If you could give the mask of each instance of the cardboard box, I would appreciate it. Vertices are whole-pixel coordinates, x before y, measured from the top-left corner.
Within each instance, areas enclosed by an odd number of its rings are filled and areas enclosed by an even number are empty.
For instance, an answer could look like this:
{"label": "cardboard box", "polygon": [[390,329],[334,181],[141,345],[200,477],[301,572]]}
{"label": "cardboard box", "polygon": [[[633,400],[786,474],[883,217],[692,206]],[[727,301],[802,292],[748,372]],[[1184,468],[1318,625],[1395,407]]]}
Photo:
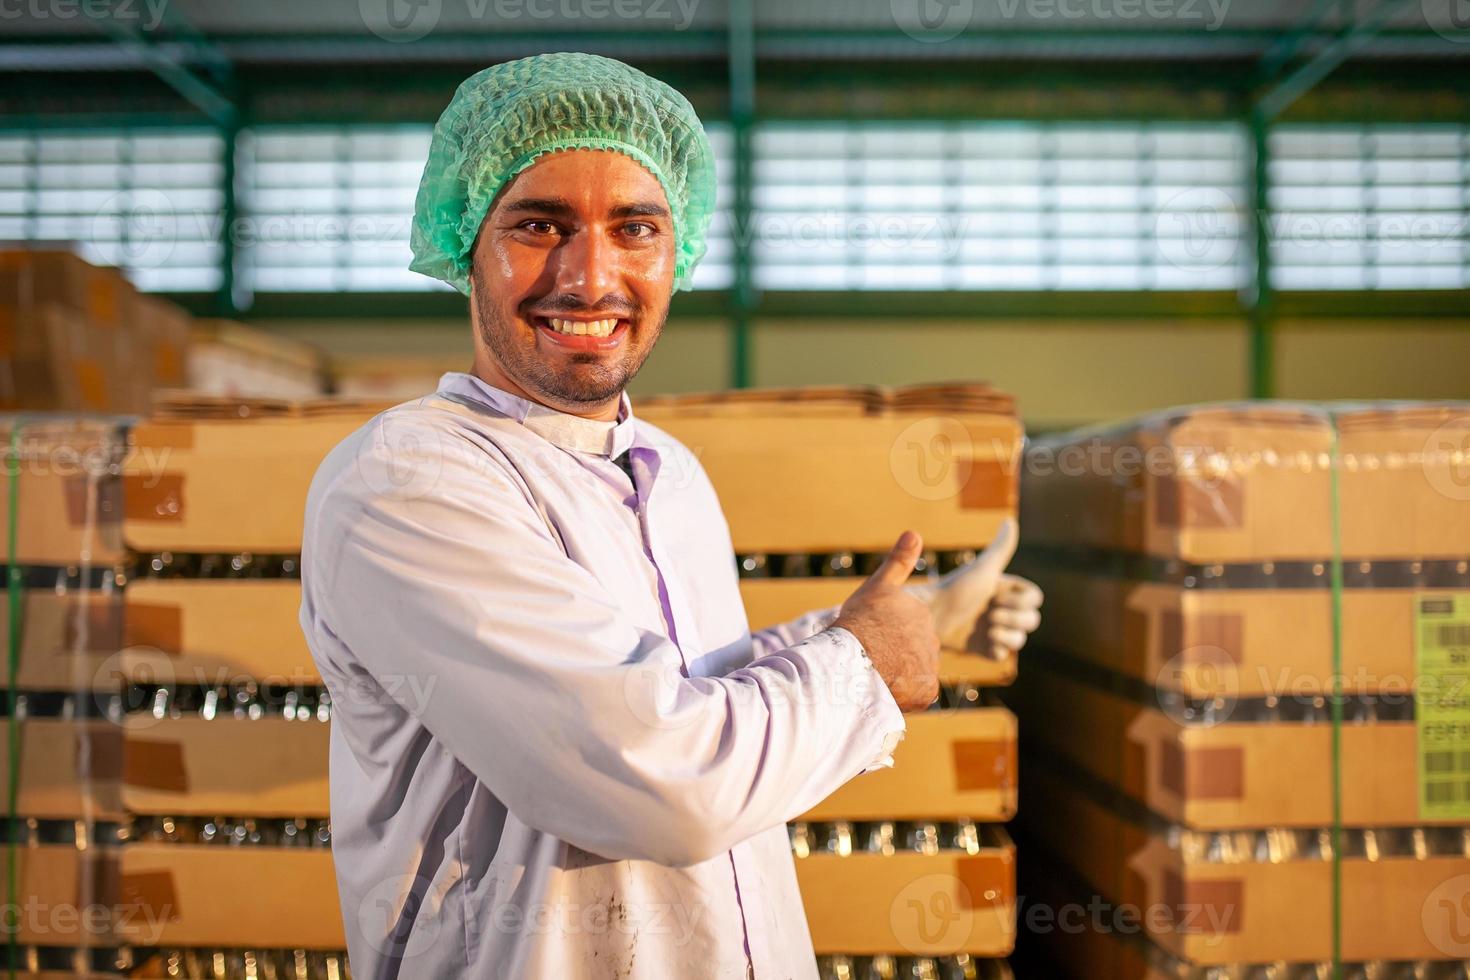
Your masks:
{"label": "cardboard box", "polygon": [[69,251],[58,249],[0,249],[0,308],[22,310],[51,305],[61,305],[77,312],[100,326],[121,329],[126,325],[129,304],[137,292],[116,269],[94,266]]}
{"label": "cardboard box", "polygon": [[[1271,860],[1237,852],[1217,861],[1196,835],[1154,832],[1080,791],[1075,783],[1039,765],[1028,766],[1026,792],[1039,817],[1031,823],[1040,842],[1106,900],[1135,909],[1151,940],[1188,963],[1207,965],[1288,961],[1319,961],[1331,959],[1331,861],[1315,855]],[[1342,932],[1345,961],[1443,959],[1451,952],[1435,944],[1446,940],[1425,917],[1440,895],[1457,902],[1467,894],[1464,854],[1368,857],[1346,853],[1342,860]]]}
{"label": "cardboard box", "polygon": [[141,293],[133,296],[129,313],[132,326],[144,355],[139,361],[141,375],[151,380],[150,388],[179,388],[187,385],[187,369],[193,318],[178,305],[162,298]]}
{"label": "cardboard box", "polygon": [[[1037,582],[1046,593],[1046,608],[1035,640],[1038,646],[1058,650],[1127,677],[1199,698],[1219,696],[1233,698],[1313,696],[1330,692],[1332,680],[1332,597],[1326,588],[1190,588],[1070,570],[1067,566],[1023,554],[1013,569]],[[1403,694],[1413,690],[1417,675],[1414,628],[1416,601],[1448,590],[1400,588],[1353,588],[1343,591],[1341,684],[1345,693]]]}
{"label": "cardboard box", "polygon": [[1016,814],[1017,793],[1016,718],[1005,708],[965,708],[908,714],[906,735],[893,753],[894,766],[855,777],[800,818],[812,821],[843,820],[972,819],[982,821],[1005,821]]}
{"label": "cardboard box", "polygon": [[199,393],[226,397],[299,399],[319,396],[325,392],[324,357],[320,351],[310,345],[233,321],[206,319],[194,321],[187,356],[187,387]]}
{"label": "cardboard box", "polygon": [[330,848],[203,845],[176,843],[134,843],[123,849],[121,860],[121,890],[124,904],[140,909],[133,926],[124,933],[138,945],[269,948],[344,949],[345,941]]}
{"label": "cardboard box", "polygon": [[287,720],[276,716],[256,719],[189,717],[156,719],[149,715],[129,715],[123,727],[124,732],[121,800],[131,813],[165,815],[247,815],[257,817],[325,817],[329,815],[328,757],[329,725],[316,720]]}
{"label": "cardboard box", "polygon": [[147,377],[138,380],[139,338],[128,315],[138,294],[116,270],[94,267],[69,252],[52,250],[0,250],[0,408],[33,411],[139,412],[145,410]]}
{"label": "cardboard box", "polygon": [[975,395],[908,399],[901,388],[875,406],[862,390],[827,392],[820,388],[790,392],[746,392],[646,401],[634,411],[682,441],[702,463],[719,494],[737,552],[888,551],[905,528],[917,529],[930,549],[978,548],[992,539],[1002,520],[1016,511],[1016,473],[1023,433],[1009,400],[977,385]]}
{"label": "cardboard box", "polygon": [[[811,611],[840,605],[864,581],[863,577],[741,579],[740,590],[752,631],[787,622]],[[966,650],[945,649],[941,651],[940,682],[947,684],[973,683],[980,686],[998,686],[1008,684],[1015,678],[1017,659],[998,660],[978,649]],[[977,648],[980,638],[975,636],[972,640]]]}
{"label": "cardboard box", "polygon": [[[294,579],[213,579],[137,578],[127,585],[122,638],[125,656],[117,660],[125,678],[142,683],[214,684],[251,679],[264,683],[294,686],[318,686],[321,679],[299,628],[300,582]],[[823,606],[828,598],[852,591],[859,579],[750,580],[740,583],[754,630]],[[1015,674],[1015,661],[997,661],[979,654],[947,650],[941,654],[941,682],[990,686],[1009,683]],[[99,638],[93,645],[107,654],[116,649]],[[48,619],[59,620],[60,609],[51,612]]]}
{"label": "cardboard box", "polygon": [[137,671],[136,680],[213,686],[249,680],[279,686],[320,686],[321,680],[299,624],[300,581],[292,579],[140,579],[130,581],[126,594],[126,643],[129,649],[128,667]]}
{"label": "cardboard box", "polygon": [[909,956],[944,955],[966,952],[981,956],[1006,956],[1013,950],[1016,930],[1015,847],[1001,828],[986,828],[981,848],[974,855],[948,849],[935,854],[899,853],[813,854],[794,860],[815,952],[863,955],[894,954]]}
{"label": "cardboard box", "polygon": [[[158,415],[132,430],[132,450],[124,466],[124,538],[130,547],[145,554],[167,551],[203,553],[299,553],[301,544],[306,494],[317,467],[328,452],[374,414],[357,402],[281,403],[229,400],[218,406],[201,399],[193,409],[177,409],[173,416]],[[236,413],[233,417],[214,417],[217,407]],[[317,408],[321,414],[302,414]]]}
{"label": "cardboard box", "polygon": [[[11,907],[15,914],[15,939],[19,944],[46,946],[112,946],[120,944],[119,927],[127,922],[129,910],[120,905],[118,848],[90,842],[84,850],[73,843],[32,843],[21,843],[13,850],[16,860],[17,886]],[[0,872],[8,881],[11,850],[0,847]]]}
{"label": "cardboard box", "polygon": [[[108,721],[79,722],[57,717],[33,717],[19,721],[20,753],[19,793],[16,814],[40,819],[121,821],[124,813],[120,795],[123,751],[122,729]],[[5,784],[10,774],[8,725],[0,725],[0,784]]]}
{"label": "cardboard box", "polygon": [[1459,402],[1316,406],[1278,401],[1176,408],[1115,427],[1091,429],[1038,440],[1027,451],[1024,522],[1029,542],[1137,553],[1200,564],[1327,560],[1334,552],[1330,517],[1332,453],[1336,442],[1342,555],[1351,560],[1461,559],[1470,556],[1470,494],[1464,448],[1470,438],[1470,404]]}
{"label": "cardboard box", "polygon": [[[112,566],[122,560],[122,482],[115,470],[125,451],[125,430],[121,420],[48,418],[41,420],[23,419],[17,435],[15,417],[0,417],[0,443],[7,446],[16,438],[20,449],[20,461],[14,483],[17,493],[17,539],[14,546],[18,565],[74,566],[85,563],[98,567]],[[12,480],[0,473],[0,514],[9,508]],[[10,553],[8,522],[0,521],[0,554]]]}
{"label": "cardboard box", "polygon": [[[330,364],[331,386],[334,393],[341,396],[389,400],[400,402],[423,396],[436,390],[443,373],[469,370],[473,354],[467,348],[463,353],[433,356],[419,355],[335,357]],[[634,415],[642,416],[640,399],[634,402]]]}
{"label": "cardboard box", "polygon": [[[119,652],[122,645],[123,599],[122,589],[81,589],[59,592],[38,583],[38,587],[27,588],[22,593],[20,644],[18,649],[17,690],[48,691],[117,691],[123,680]],[[10,617],[9,602],[0,603],[0,636],[9,636]],[[0,688],[4,687],[5,676],[0,675]]]}
{"label": "cardboard box", "polygon": [[[1211,726],[1183,724],[1158,707],[1143,705],[1035,664],[1022,674],[1010,692],[1019,716],[1036,720],[1027,726],[1028,738],[1170,821],[1192,828],[1216,829],[1321,826],[1331,823],[1331,724],[1292,722],[1225,722]],[[1442,822],[1420,818],[1415,725],[1409,721],[1383,721],[1359,724],[1345,723],[1341,729],[1342,819],[1346,826],[1387,827]]]}

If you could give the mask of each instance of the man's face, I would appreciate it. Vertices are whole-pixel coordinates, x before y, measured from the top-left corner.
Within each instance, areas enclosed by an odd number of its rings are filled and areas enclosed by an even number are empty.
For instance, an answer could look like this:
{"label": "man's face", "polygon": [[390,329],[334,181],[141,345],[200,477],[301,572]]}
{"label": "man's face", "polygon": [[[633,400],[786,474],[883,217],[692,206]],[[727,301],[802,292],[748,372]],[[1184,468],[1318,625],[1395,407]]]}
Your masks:
{"label": "man's face", "polygon": [[548,154],[519,175],[500,194],[482,226],[472,254],[471,309],[478,337],[477,368],[489,354],[491,382],[507,381],[534,400],[580,415],[613,417],[620,393],[641,367],[660,336],[667,314],[674,281],[675,241],[669,206],[658,179],[629,157],[613,151],[577,150]]}

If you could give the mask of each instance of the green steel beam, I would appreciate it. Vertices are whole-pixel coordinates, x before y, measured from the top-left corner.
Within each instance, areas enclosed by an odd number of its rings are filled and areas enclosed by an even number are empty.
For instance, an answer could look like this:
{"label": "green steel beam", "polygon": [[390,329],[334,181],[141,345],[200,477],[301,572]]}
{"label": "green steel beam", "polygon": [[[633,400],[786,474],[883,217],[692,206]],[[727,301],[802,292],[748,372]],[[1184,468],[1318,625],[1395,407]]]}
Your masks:
{"label": "green steel beam", "polygon": [[1297,100],[1380,33],[1387,19],[1406,5],[1409,0],[1383,0],[1376,7],[1320,52],[1298,68],[1273,88],[1258,98],[1253,111],[1262,113],[1268,120],[1278,117]]}
{"label": "green steel beam", "polygon": [[1334,4],[1340,0],[1316,0],[1297,25],[1282,33],[1262,57],[1259,68],[1262,83],[1275,79],[1278,73],[1306,44],[1309,36],[1316,32]]}
{"label": "green steel beam", "polygon": [[732,388],[747,388],[751,382],[751,320],[756,301],[753,272],[753,191],[755,100],[756,75],[753,0],[732,0],[729,11],[728,48],[730,115],[734,149],[733,198],[731,218],[733,249],[733,285],[730,297],[730,377]]}
{"label": "green steel beam", "polygon": [[[181,50],[173,43],[166,50],[158,40],[123,18],[110,15],[108,9],[85,5],[83,9],[94,22],[112,37],[115,44],[132,55],[187,101],[221,127],[235,125],[236,111],[234,103],[218,86],[220,80],[228,80],[230,69],[228,60],[197,34],[189,36],[191,30],[176,12],[172,17],[175,29],[186,35],[181,49],[189,55],[180,58]],[[189,62],[204,63],[214,77],[213,83],[201,78],[190,69]]]}
{"label": "green steel beam", "polygon": [[1274,300],[1269,232],[1270,156],[1270,120],[1257,107],[1253,107],[1248,121],[1253,155],[1251,182],[1252,199],[1250,226],[1253,232],[1254,273],[1249,298],[1250,339],[1249,348],[1249,369],[1251,398],[1266,399],[1273,397],[1275,389]]}
{"label": "green steel beam", "polygon": [[[1365,17],[1357,18],[1333,41],[1252,102],[1247,119],[1253,152],[1250,223],[1253,233],[1254,276],[1247,295],[1250,324],[1249,366],[1251,397],[1259,399],[1273,398],[1276,386],[1275,367],[1275,339],[1276,317],[1270,237],[1270,146],[1271,124],[1289,107],[1362,48],[1382,30],[1388,18],[1404,6],[1407,0],[1381,0]],[[1300,48],[1299,39],[1289,39],[1270,50],[1261,65],[1263,76],[1274,75]],[[1307,15],[1308,22],[1325,18],[1328,4],[1318,2]]]}
{"label": "green steel beam", "polygon": [[220,234],[221,248],[220,268],[221,280],[215,299],[215,315],[231,319],[239,313],[236,288],[237,284],[237,238],[236,227],[238,215],[237,186],[237,164],[238,138],[242,128],[239,113],[234,113],[229,122],[218,126],[222,142],[222,163],[221,188],[222,202]]}

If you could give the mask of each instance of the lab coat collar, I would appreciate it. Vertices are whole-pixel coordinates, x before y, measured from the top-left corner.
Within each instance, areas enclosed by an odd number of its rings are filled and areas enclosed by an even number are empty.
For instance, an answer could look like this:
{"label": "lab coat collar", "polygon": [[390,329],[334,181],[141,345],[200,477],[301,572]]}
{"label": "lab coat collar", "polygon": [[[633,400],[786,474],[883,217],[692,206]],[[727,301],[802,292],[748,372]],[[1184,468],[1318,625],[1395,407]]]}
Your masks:
{"label": "lab coat collar", "polygon": [[568,450],[614,458],[618,457],[632,445],[635,437],[635,420],[626,390],[621,395],[617,421],[592,420],[565,413],[531,401],[488,384],[477,376],[466,372],[446,372],[439,381],[438,390],[471,398],[518,422],[555,445]]}

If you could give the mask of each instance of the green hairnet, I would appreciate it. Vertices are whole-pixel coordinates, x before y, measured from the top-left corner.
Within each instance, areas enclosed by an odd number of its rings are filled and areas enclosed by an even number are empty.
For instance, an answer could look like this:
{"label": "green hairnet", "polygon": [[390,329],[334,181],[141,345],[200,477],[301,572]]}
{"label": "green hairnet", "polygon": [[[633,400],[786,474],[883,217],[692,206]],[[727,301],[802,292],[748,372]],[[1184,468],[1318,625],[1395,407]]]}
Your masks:
{"label": "green hairnet", "polygon": [[497,193],[541,155],[560,150],[586,148],[618,151],[636,160],[659,180],[671,208],[676,244],[675,289],[689,289],[693,269],[706,250],[705,236],[714,205],[715,183],[713,155],[705,133],[690,103],[671,87],[613,59],[582,53],[551,53],[507,62],[480,71],[463,82],[436,124],[417,196],[411,236],[412,270],[447,282],[468,295],[472,245]]}

